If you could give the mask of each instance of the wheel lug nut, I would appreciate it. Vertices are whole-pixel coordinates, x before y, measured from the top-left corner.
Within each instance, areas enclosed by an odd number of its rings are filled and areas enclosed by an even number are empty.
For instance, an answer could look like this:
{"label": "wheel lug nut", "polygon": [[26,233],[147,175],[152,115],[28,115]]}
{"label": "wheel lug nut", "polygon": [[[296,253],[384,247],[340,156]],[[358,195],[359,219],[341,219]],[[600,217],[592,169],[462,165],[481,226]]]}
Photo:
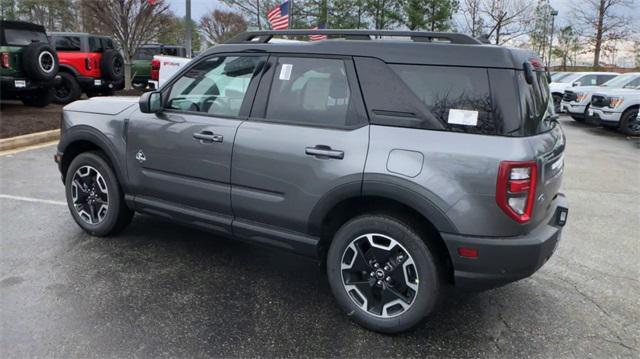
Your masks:
{"label": "wheel lug nut", "polygon": [[379,268],[380,264],[379,266],[379,263],[374,263],[373,267],[375,268]]}
{"label": "wheel lug nut", "polygon": [[385,271],[389,271],[390,269],[390,267],[389,266],[385,266],[384,269]]}
{"label": "wheel lug nut", "polygon": [[370,277],[374,277],[375,275],[374,271],[373,273],[372,271],[370,274]]}
{"label": "wheel lug nut", "polygon": [[378,280],[377,283],[378,286],[382,286],[383,282],[380,280]]}
{"label": "wheel lug nut", "polygon": [[392,280],[390,276],[387,276],[385,280],[387,281],[385,282],[391,282],[391,280]]}

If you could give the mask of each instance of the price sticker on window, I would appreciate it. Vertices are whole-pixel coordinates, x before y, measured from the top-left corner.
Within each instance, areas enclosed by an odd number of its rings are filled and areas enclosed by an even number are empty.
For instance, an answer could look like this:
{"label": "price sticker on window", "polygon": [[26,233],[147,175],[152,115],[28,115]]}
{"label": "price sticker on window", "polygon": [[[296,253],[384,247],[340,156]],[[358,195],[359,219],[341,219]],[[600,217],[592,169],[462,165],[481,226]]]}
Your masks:
{"label": "price sticker on window", "polygon": [[279,76],[279,80],[283,80],[286,81],[290,80],[293,64],[282,64],[281,69]]}
{"label": "price sticker on window", "polygon": [[477,126],[478,116],[478,111],[464,110],[454,109],[450,109],[448,118],[447,122],[450,124],[454,124],[472,126]]}

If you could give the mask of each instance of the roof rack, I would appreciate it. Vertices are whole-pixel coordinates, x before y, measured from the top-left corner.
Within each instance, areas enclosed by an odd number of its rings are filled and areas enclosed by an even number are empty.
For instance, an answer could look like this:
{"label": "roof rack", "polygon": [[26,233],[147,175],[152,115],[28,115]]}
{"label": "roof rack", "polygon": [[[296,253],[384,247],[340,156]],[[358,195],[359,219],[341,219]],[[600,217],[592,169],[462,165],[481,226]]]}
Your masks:
{"label": "roof rack", "polygon": [[454,44],[482,44],[479,40],[467,35],[458,33],[436,32],[399,31],[377,30],[350,30],[328,29],[320,29],[316,30],[273,30],[244,32],[237,35],[225,43],[232,44],[251,42],[256,43],[268,43],[274,36],[281,35],[295,36],[308,35],[324,35],[340,37],[350,40],[371,40],[373,36],[396,37],[409,37],[415,42],[420,42],[447,41]]}

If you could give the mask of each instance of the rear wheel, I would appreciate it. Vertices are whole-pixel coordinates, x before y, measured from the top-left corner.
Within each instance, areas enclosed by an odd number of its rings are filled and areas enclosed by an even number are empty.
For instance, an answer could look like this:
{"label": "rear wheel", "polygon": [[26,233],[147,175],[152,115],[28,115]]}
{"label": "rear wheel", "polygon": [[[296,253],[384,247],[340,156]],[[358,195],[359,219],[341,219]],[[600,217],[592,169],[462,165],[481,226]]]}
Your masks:
{"label": "rear wheel", "polygon": [[133,217],[133,212],[126,206],[123,193],[113,170],[104,158],[98,152],[87,152],[79,155],[71,162],[66,173],[65,182],[66,197],[69,209],[76,223],[84,230],[93,236],[105,236],[116,233],[128,225]]}
{"label": "rear wheel", "polygon": [[386,333],[393,333],[403,331],[415,325],[432,312],[436,306],[442,290],[440,271],[432,252],[425,243],[411,227],[397,218],[385,215],[365,215],[356,218],[343,225],[336,234],[331,244],[327,258],[327,274],[332,291],[339,305],[355,322],[369,329]]}
{"label": "rear wheel", "polygon": [[640,121],[638,117],[639,108],[629,108],[622,114],[620,122],[620,130],[625,134],[631,136],[640,136]]}
{"label": "rear wheel", "polygon": [[61,80],[59,85],[55,87],[53,98],[54,102],[61,104],[66,104],[74,101],[78,99],[82,95],[82,90],[79,84],[73,75],[69,73],[65,72],[60,72]]}
{"label": "rear wheel", "polygon": [[562,98],[562,95],[557,94],[553,94],[552,96],[553,100],[555,113],[560,114],[560,110]]}

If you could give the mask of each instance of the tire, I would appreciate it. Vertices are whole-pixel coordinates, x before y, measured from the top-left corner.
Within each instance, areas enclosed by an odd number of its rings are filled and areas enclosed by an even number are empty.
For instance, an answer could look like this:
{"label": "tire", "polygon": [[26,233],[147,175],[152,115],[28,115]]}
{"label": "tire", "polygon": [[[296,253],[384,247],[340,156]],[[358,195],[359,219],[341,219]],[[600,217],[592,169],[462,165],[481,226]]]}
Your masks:
{"label": "tire", "polygon": [[[342,310],[357,323],[370,330],[385,333],[394,333],[404,331],[414,326],[435,310],[444,288],[440,268],[432,251],[412,228],[399,219],[386,215],[363,215],[349,221],[341,227],[335,235],[327,254],[327,275],[332,292]],[[389,251],[370,245],[372,243],[382,247],[388,246]],[[403,294],[404,302],[399,296],[393,295],[393,291]],[[390,254],[390,259],[385,259],[386,254]],[[377,304],[377,298],[383,301]]]}
{"label": "tire", "polygon": [[59,68],[59,60],[56,52],[49,44],[42,42],[35,42],[26,47],[23,53],[22,59],[23,69],[29,77],[35,80],[45,81],[53,79],[58,72]]}
{"label": "tire", "polygon": [[[67,169],[65,180],[65,190],[68,207],[76,223],[86,232],[95,236],[106,236],[117,233],[126,227],[130,222],[134,213],[126,205],[123,192],[114,172],[100,152],[85,152],[75,157]],[[86,190],[81,184],[87,184]],[[102,206],[106,203],[106,209]],[[93,212],[89,207],[93,207]]]}
{"label": "tire", "polygon": [[629,136],[640,136],[640,120],[637,119],[639,108],[637,107],[633,108],[629,108],[622,114],[620,122],[620,131]]}
{"label": "tire", "polygon": [[50,88],[34,91],[27,94],[20,95],[20,99],[24,105],[34,107],[44,107],[48,105],[52,102],[53,98],[53,89]]}
{"label": "tire", "polygon": [[115,50],[107,50],[103,53],[101,61],[101,69],[102,77],[108,80],[118,81],[124,79],[124,62],[123,58],[121,54]]}
{"label": "tire", "polygon": [[54,88],[53,101],[59,104],[66,104],[74,101],[80,98],[82,90],[79,84],[76,79],[72,74],[65,72],[60,72],[61,80],[60,84]]}
{"label": "tire", "polygon": [[562,95],[554,94],[552,96],[554,105],[554,109],[556,114],[560,114],[560,108],[562,99]]}

